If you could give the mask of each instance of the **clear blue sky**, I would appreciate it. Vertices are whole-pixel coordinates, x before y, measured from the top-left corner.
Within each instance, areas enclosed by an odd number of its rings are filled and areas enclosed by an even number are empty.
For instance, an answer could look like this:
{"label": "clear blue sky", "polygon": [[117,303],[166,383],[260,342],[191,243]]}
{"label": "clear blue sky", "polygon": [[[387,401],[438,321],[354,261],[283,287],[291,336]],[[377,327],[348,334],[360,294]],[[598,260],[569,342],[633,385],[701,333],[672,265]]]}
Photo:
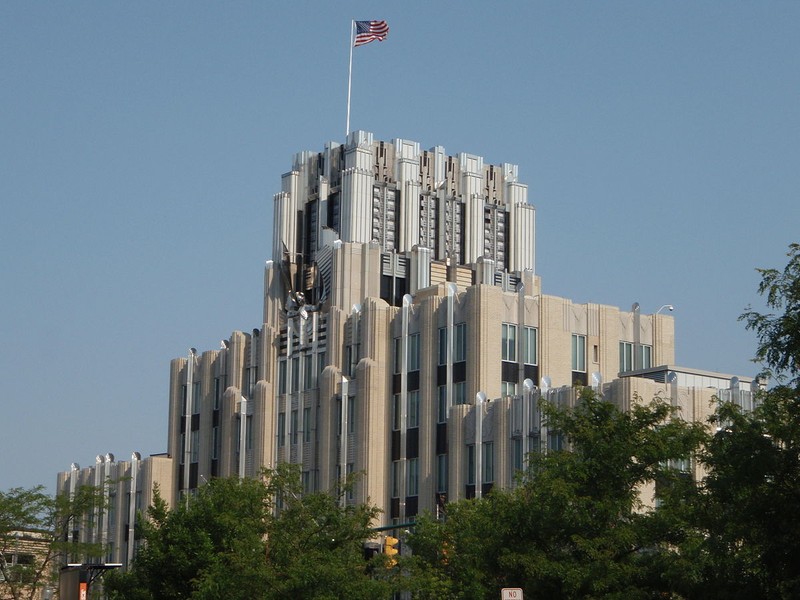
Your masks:
{"label": "clear blue sky", "polygon": [[371,131],[380,139],[405,138],[516,165],[537,210],[537,265],[545,293],[628,308],[635,300],[649,313],[668,303],[675,304],[678,365],[752,376],[755,340],[736,318],[750,302],[759,307],[756,267],[783,266],[788,245],[800,236],[800,3],[796,2],[336,2],[36,2],[8,0],[0,3],[0,309],[0,489],[41,483],[52,488],[57,474],[75,461],[87,467],[98,453],[112,452],[120,459],[166,451],[168,362],[193,347],[212,350],[234,330],[260,327],[263,262],[270,258],[272,201],[294,153],[344,139],[349,19],[387,19],[390,38],[355,50],[351,128]]}

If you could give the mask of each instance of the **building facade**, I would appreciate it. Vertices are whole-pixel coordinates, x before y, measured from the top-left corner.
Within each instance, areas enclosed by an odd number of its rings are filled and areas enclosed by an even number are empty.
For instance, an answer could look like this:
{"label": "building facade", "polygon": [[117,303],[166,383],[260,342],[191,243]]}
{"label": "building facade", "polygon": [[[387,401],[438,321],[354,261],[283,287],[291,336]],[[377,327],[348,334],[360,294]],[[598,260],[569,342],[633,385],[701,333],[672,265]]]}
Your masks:
{"label": "building facade", "polygon": [[[306,490],[332,489],[350,473],[361,473],[349,502],[370,501],[383,509],[384,524],[404,521],[443,502],[482,493],[486,483],[511,484],[512,467],[534,443],[529,435],[517,444],[511,421],[516,401],[575,384],[598,385],[623,373],[674,363],[674,324],[671,316],[572,301],[543,293],[535,268],[535,210],[513,164],[491,165],[471,154],[448,155],[441,146],[426,151],[406,140],[377,141],[367,132],[353,132],[344,145],[328,144],[322,152],[297,154],[274,199],[273,254],[264,271],[264,306],[261,326],[247,333],[236,331],[215,350],[193,351],[171,363],[168,455],[172,456],[175,499],[213,476],[253,476],[284,461],[300,465]],[[479,434],[496,445],[475,448],[475,412],[480,404],[485,426]],[[492,481],[480,475],[487,468]]]}
{"label": "building facade", "polygon": [[156,488],[169,506],[174,498],[172,459],[166,455],[154,455],[144,458],[137,452],[133,452],[130,461],[117,461],[113,454],[98,455],[93,466],[82,468],[76,463],[71,464],[70,470],[58,473],[56,493],[73,496],[80,486],[92,486],[103,490],[103,504],[72,523],[71,541],[89,544],[99,544],[104,550],[103,556],[92,557],[80,556],[63,556],[63,564],[71,562],[116,563],[127,565],[135,555],[139,542],[134,534],[137,520],[146,517],[147,508],[152,505]]}

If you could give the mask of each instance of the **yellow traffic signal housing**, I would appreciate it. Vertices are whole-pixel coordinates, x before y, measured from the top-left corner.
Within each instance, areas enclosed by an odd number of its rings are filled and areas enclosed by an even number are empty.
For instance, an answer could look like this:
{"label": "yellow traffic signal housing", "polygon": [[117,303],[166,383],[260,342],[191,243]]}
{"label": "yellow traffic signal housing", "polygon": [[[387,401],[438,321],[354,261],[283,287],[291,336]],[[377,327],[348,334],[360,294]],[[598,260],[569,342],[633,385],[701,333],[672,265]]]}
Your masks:
{"label": "yellow traffic signal housing", "polygon": [[383,552],[389,559],[389,566],[394,566],[397,562],[394,557],[398,554],[399,550],[397,546],[401,542],[398,538],[391,536],[386,535],[384,539],[384,547]]}

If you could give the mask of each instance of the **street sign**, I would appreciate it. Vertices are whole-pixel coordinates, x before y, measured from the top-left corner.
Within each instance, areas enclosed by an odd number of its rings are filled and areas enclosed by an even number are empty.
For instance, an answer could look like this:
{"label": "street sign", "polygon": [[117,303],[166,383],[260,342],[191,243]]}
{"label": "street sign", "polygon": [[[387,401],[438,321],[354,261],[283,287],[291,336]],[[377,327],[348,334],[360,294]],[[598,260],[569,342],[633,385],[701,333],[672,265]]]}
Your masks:
{"label": "street sign", "polygon": [[521,588],[503,588],[501,591],[501,600],[523,600],[523,592]]}

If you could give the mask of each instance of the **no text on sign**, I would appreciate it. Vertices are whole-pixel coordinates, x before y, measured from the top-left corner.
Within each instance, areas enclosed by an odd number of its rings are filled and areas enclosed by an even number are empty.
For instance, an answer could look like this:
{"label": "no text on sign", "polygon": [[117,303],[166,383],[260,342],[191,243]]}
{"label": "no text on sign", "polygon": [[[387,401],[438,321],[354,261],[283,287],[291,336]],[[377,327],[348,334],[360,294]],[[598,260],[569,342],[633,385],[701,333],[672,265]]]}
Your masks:
{"label": "no text on sign", "polygon": [[521,588],[503,588],[501,591],[501,600],[523,600],[523,592]]}

